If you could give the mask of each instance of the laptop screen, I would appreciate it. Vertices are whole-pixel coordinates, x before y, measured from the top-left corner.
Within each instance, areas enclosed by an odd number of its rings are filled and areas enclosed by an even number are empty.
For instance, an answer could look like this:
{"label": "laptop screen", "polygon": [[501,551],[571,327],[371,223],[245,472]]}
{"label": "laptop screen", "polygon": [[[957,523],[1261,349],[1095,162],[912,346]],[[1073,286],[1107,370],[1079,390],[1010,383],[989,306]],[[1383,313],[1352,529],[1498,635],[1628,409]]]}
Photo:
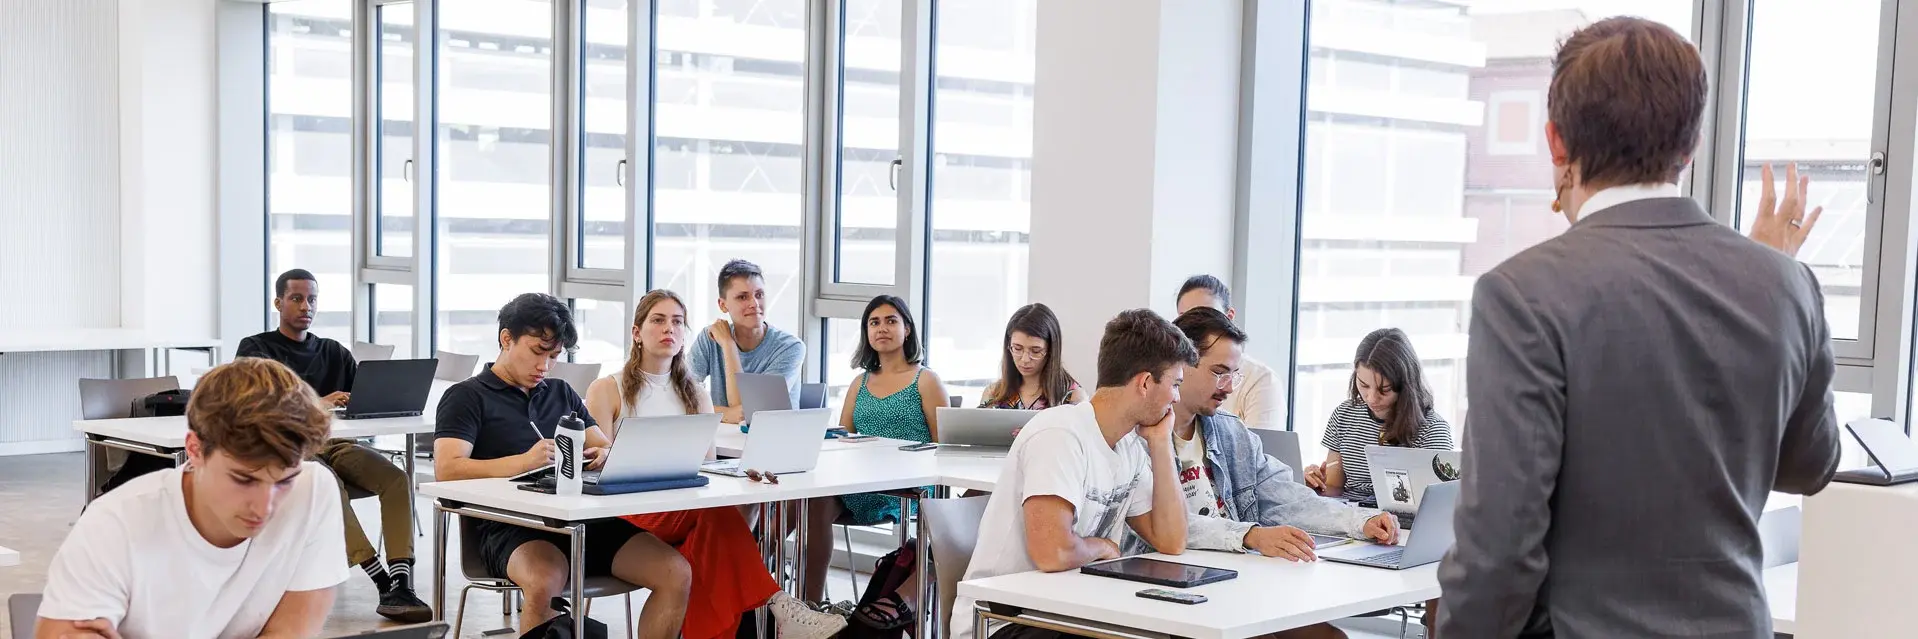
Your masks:
{"label": "laptop screen", "polygon": [[1868,419],[1851,422],[1847,427],[1867,450],[1875,461],[1889,474],[1918,469],[1918,449],[1897,425],[1887,420]]}

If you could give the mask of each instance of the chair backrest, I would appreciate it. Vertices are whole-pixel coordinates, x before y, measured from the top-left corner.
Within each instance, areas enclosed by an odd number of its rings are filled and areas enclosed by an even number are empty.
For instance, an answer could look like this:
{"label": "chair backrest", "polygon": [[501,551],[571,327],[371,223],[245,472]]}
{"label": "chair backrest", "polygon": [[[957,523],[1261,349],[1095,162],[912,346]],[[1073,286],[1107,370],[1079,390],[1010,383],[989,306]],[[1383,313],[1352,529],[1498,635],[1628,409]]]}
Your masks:
{"label": "chair backrest", "polygon": [[390,360],[395,350],[395,346],[354,341],[351,346],[351,353],[356,361],[363,361]]}
{"label": "chair backrest", "polygon": [[948,631],[958,583],[966,572],[972,555],[977,544],[980,526],[990,495],[979,495],[961,498],[921,500],[922,524],[927,527],[937,585],[941,636],[950,636]]}
{"label": "chair backrest", "polygon": [[7,603],[11,630],[11,639],[33,639],[35,626],[37,618],[37,610],[42,600],[42,593],[17,593],[9,596]]}
{"label": "chair backrest", "polygon": [[602,364],[580,364],[561,361],[557,361],[552,364],[549,375],[567,382],[579,396],[584,397],[591,384],[598,378]]}
{"label": "chair backrest", "polygon": [[127,418],[131,415],[131,405],[135,399],[164,391],[181,389],[176,376],[167,376],[152,378],[130,379],[79,379],[79,387],[83,420]]}
{"label": "chair backrest", "polygon": [[960,395],[950,395],[948,399],[948,406],[952,408],[964,408],[965,406],[964,397]]}
{"label": "chair backrest", "polygon": [[1265,453],[1277,459],[1291,468],[1293,480],[1301,484],[1305,483],[1301,449],[1298,433],[1294,431],[1267,429],[1248,429],[1260,439]]}
{"label": "chair backrest", "polygon": [[821,383],[802,383],[800,391],[800,404],[797,408],[803,410],[821,408],[826,408],[828,385]]}
{"label": "chair backrest", "polygon": [[1802,527],[1802,512],[1797,505],[1786,508],[1764,512],[1761,516],[1759,524],[1764,569],[1797,562],[1799,558],[1799,550]]}
{"label": "chair backrest", "polygon": [[455,515],[459,523],[460,566],[464,577],[470,582],[506,582],[505,577],[489,575],[487,564],[480,551],[477,519]]}
{"label": "chair backrest", "polygon": [[435,379],[453,382],[463,381],[474,376],[477,371],[480,361],[480,357],[476,355],[467,355],[442,351],[436,351],[434,356],[437,360]]}

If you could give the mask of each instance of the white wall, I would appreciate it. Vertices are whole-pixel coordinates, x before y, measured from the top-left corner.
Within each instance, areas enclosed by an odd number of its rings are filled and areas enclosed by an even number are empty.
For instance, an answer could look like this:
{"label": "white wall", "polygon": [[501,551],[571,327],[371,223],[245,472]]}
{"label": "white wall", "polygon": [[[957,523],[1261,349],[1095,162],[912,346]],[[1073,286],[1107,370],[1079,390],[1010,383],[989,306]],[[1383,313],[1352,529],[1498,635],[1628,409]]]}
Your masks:
{"label": "white wall", "polygon": [[1231,276],[1240,35],[1239,2],[1184,2],[1177,0],[1049,0],[1038,5],[1030,275],[1031,300],[1051,305],[1063,324],[1067,366],[1083,384],[1096,384],[1096,350],[1105,323],[1120,311],[1147,306],[1170,316],[1177,287],[1190,275],[1203,272]]}
{"label": "white wall", "polygon": [[[217,0],[0,0],[0,229],[0,299],[0,332],[17,333],[65,328],[135,327],[198,336],[215,334],[217,245],[214,238],[214,9]],[[79,414],[77,378],[110,376],[114,367],[109,353],[0,354],[0,454],[80,449],[70,424]],[[129,376],[141,369],[138,358],[129,360]]]}

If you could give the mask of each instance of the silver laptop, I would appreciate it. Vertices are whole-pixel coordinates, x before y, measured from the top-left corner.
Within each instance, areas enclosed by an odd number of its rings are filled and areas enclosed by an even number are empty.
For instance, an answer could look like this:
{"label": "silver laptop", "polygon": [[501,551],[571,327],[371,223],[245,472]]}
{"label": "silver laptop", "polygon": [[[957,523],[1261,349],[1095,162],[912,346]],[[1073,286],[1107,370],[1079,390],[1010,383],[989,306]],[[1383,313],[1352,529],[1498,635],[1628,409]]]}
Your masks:
{"label": "silver laptop", "polygon": [[1882,486],[1889,486],[1918,480],[1918,448],[1896,423],[1882,419],[1862,419],[1847,423],[1846,427],[1865,449],[1873,466],[1841,471],[1834,476],[1834,481]]}
{"label": "silver laptop", "polygon": [[937,456],[1003,457],[1007,455],[1018,432],[1038,411],[1024,410],[937,407],[936,412],[939,427]]}
{"label": "silver laptop", "polygon": [[753,415],[760,411],[780,411],[793,410],[792,399],[784,376],[760,374],[741,374],[738,385],[741,397],[737,398],[742,411],[742,423],[751,425]]}
{"label": "silver laptop", "polygon": [[776,474],[786,474],[810,471],[816,466],[830,418],[830,408],[803,410],[760,410],[747,434],[741,458],[707,462],[699,468],[704,472],[737,477],[744,476],[747,469]]}
{"label": "silver laptop", "polygon": [[1453,516],[1458,495],[1459,481],[1449,481],[1429,485],[1423,490],[1418,517],[1422,524],[1409,538],[1404,546],[1388,545],[1373,543],[1352,543],[1317,552],[1319,557],[1330,561],[1397,570],[1412,568],[1440,561],[1454,542]]}
{"label": "silver laptop", "polygon": [[608,460],[601,470],[587,472],[584,479],[587,483],[620,484],[678,479],[697,476],[701,464],[712,447],[720,417],[717,413],[704,414],[623,418],[619,424],[619,438],[608,454]]}
{"label": "silver laptop", "polygon": [[1461,458],[1459,451],[1379,446],[1366,447],[1368,464],[1378,508],[1400,516],[1401,522],[1409,526],[1419,509],[1419,498],[1428,486],[1444,481],[1458,480]]}

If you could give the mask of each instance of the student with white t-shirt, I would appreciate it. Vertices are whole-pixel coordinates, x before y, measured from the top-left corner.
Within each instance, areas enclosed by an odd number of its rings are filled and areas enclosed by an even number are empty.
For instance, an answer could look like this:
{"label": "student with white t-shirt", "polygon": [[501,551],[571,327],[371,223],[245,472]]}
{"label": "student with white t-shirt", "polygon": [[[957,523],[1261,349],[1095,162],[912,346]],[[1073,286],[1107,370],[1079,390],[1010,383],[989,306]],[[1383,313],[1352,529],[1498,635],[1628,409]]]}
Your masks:
{"label": "student with white t-shirt", "polygon": [[[1186,546],[1186,508],[1175,470],[1171,438],[1173,404],[1178,401],[1184,366],[1198,362],[1197,350],[1177,328],[1150,310],[1125,311],[1106,325],[1098,356],[1097,389],[1086,403],[1057,406],[1033,416],[1015,440],[981,522],[978,542],[964,579],[977,579],[1034,570],[1053,572],[1072,570],[1093,562],[1118,557],[1126,526],[1164,554],[1180,554]],[[1054,631],[1012,625],[993,633],[994,639],[1035,639],[1064,636]],[[972,633],[971,623],[953,627],[961,639]],[[961,598],[953,609],[969,611],[973,602]]]}
{"label": "student with white t-shirt", "polygon": [[243,358],[213,369],[198,381],[188,407],[187,466],[143,475],[90,503],[51,562],[34,635],[37,639],[76,638],[135,639],[184,637],[230,639],[309,637],[319,633],[335,598],[331,588],[349,578],[336,480],[321,463],[304,461],[327,440],[331,417],[311,388],[283,364],[267,359]]}

